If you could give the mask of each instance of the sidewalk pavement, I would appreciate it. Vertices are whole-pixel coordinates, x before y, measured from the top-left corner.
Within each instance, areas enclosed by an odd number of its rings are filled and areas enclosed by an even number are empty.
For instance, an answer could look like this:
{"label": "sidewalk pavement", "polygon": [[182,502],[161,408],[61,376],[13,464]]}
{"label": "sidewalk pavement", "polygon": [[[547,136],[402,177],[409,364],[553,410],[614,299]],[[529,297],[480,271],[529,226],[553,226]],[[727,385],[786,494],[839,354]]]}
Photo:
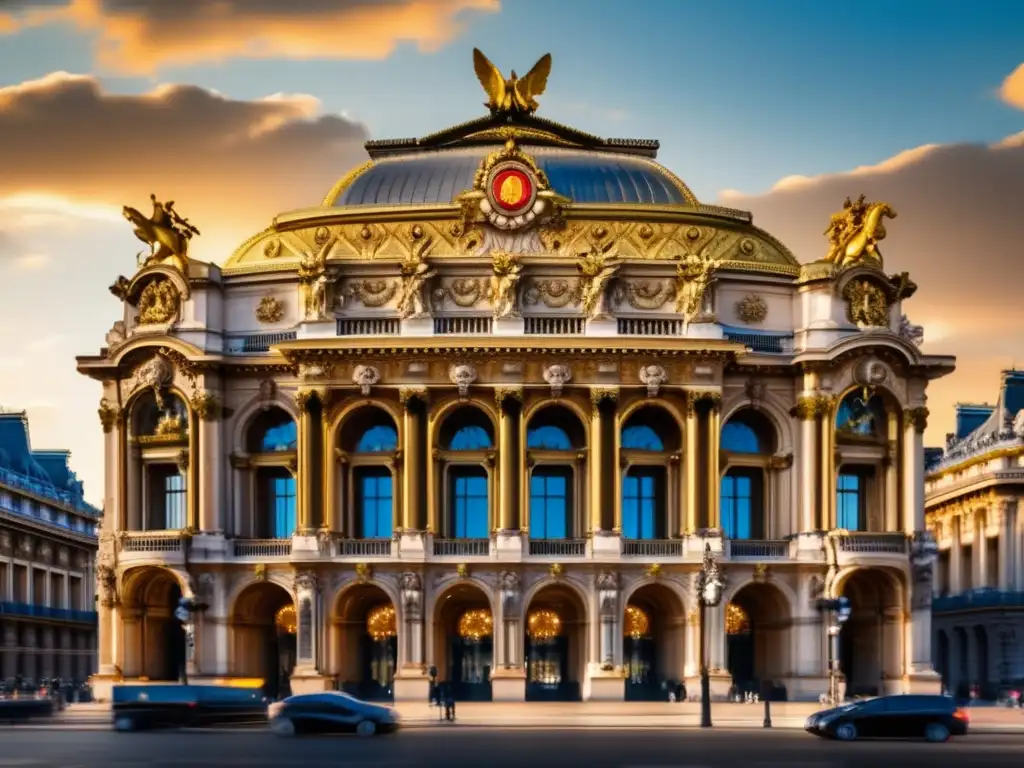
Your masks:
{"label": "sidewalk pavement", "polygon": [[[564,703],[529,702],[487,703],[465,702],[457,704],[455,726],[519,728],[654,728],[697,727],[700,717],[700,704],[696,702],[673,703],[661,702],[598,702]],[[975,707],[970,709],[971,727],[975,731],[1024,733],[1024,711],[997,707]],[[713,702],[712,719],[715,726],[738,728],[763,728],[764,704],[740,704],[729,702]],[[110,722],[110,707],[107,703],[71,704],[56,717],[58,722],[67,726],[92,725]],[[776,728],[801,728],[809,715],[822,708],[818,703],[782,702],[771,705],[772,726]],[[419,702],[400,702],[395,705],[407,726],[424,727],[436,725],[440,721],[438,708]]]}

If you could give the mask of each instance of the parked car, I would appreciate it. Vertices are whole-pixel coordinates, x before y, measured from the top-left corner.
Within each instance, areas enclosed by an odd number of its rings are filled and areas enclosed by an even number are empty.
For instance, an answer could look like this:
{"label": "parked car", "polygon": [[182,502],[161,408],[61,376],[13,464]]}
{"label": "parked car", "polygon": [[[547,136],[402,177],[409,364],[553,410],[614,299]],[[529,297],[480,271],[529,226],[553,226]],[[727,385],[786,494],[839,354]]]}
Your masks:
{"label": "parked car", "polygon": [[208,685],[153,684],[147,685],[114,686],[112,698],[112,719],[115,730],[123,732],[156,728],[221,725],[246,723],[261,724],[266,722],[266,704],[260,691],[248,688]]}
{"label": "parked car", "polygon": [[269,705],[268,716],[271,730],[278,735],[285,737],[304,734],[325,733],[354,733],[361,736],[371,736],[377,733],[391,733],[400,727],[400,715],[391,707],[369,703],[343,692],[331,691],[327,692],[294,695],[283,700]]}
{"label": "parked car", "polygon": [[25,697],[21,698],[0,699],[0,722],[7,723],[19,723],[37,719],[44,719],[52,717],[56,708],[55,701],[48,697]]}
{"label": "parked car", "polygon": [[811,716],[805,723],[805,730],[821,737],[847,741],[863,738],[923,738],[932,742],[945,742],[952,736],[967,735],[969,720],[966,710],[959,708],[951,697],[936,695],[890,695],[856,702],[840,707],[821,711]]}

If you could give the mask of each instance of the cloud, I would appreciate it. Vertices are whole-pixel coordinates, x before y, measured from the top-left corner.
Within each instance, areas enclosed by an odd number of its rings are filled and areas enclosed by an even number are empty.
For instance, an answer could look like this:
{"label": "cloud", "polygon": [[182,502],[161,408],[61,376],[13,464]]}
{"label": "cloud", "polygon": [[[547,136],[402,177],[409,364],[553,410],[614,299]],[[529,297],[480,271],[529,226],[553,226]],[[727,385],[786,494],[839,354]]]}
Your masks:
{"label": "cloud", "polygon": [[365,127],[339,115],[321,114],[320,102],[309,95],[276,95],[253,101],[234,100],[196,86],[165,85],[138,96],[106,93],[96,78],[61,72],[0,90],[0,226],[9,233],[17,229],[88,222],[115,222],[128,229],[120,214],[123,203],[147,210],[150,192],[175,203],[204,233],[194,240],[193,256],[222,262],[242,240],[270,223],[279,211],[317,205],[336,180],[364,158]]}
{"label": "cloud", "polygon": [[1007,104],[1019,109],[1024,110],[1024,64],[1021,64],[1010,74],[1006,78],[1000,87],[999,94],[1002,100]]}
{"label": "cloud", "polygon": [[403,41],[414,42],[421,51],[435,51],[461,33],[460,17],[466,12],[496,13],[501,9],[500,0],[271,0],[53,0],[7,0],[8,11],[0,13],[0,35],[28,27],[65,23],[95,35],[95,57],[101,66],[113,72],[151,74],[161,67],[223,61],[233,58],[348,59],[384,59]]}
{"label": "cloud", "polygon": [[864,194],[871,200],[885,200],[895,208],[899,217],[886,224],[888,236],[880,245],[888,272],[909,271],[920,291],[904,305],[913,322],[925,325],[926,352],[958,356],[958,373],[932,384],[929,391],[933,425],[928,439],[940,444],[942,434],[951,428],[953,402],[966,396],[983,398],[998,387],[998,370],[1024,360],[1018,329],[1024,326],[1024,307],[1019,292],[1024,273],[1019,244],[1024,241],[1024,223],[1019,202],[1024,198],[1024,136],[1022,132],[994,144],[927,145],[902,152],[877,164],[842,173],[812,177],[787,177],[762,194],[747,195],[734,191],[720,192],[720,203],[753,211],[755,222],[787,244],[802,262],[823,258],[828,247],[824,232],[831,213],[839,210],[845,197]]}
{"label": "cloud", "polygon": [[25,271],[38,270],[43,269],[50,264],[52,260],[49,255],[42,253],[30,253],[14,258],[13,265],[15,269]]}

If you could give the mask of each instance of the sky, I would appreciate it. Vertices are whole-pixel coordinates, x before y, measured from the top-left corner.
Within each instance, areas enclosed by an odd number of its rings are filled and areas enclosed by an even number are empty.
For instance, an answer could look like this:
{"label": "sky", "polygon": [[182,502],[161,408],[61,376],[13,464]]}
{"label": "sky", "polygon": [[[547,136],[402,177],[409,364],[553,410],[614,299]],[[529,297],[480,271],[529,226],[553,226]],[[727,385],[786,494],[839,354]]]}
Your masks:
{"label": "sky", "polygon": [[938,445],[952,428],[955,401],[993,401],[1001,369],[1024,364],[1022,282],[1024,275],[1024,4],[1015,0],[863,0],[857,3],[767,0],[173,0],[0,0],[0,406],[29,412],[34,448],[69,448],[90,500],[102,498],[102,435],[96,414],[99,385],[75,373],[75,354],[95,354],[120,310],[107,288],[119,274],[131,274],[140,246],[119,214],[122,204],[145,208],[150,192],[175,203],[203,232],[192,245],[192,257],[218,262],[280,211],[314,206],[348,169],[364,160],[366,139],[418,136],[482,115],[484,96],[472,72],[471,49],[478,46],[502,69],[524,72],[545,52],[555,63],[540,114],[600,136],[659,139],[659,160],[684,179],[702,201],[743,208],[805,262],[823,257],[827,219],[849,194],[887,201],[899,211],[882,248],[888,272],[909,271],[921,288],[904,306],[912,321],[925,327],[925,352],[958,356],[958,373],[930,385],[928,443]]}

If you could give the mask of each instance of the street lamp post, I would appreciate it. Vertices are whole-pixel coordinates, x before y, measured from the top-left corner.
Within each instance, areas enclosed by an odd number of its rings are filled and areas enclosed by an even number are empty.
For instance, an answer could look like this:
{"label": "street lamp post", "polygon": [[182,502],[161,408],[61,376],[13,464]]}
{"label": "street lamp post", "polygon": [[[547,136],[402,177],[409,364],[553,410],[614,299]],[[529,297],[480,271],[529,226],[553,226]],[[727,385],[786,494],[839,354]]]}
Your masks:
{"label": "street lamp post", "polygon": [[706,541],[701,571],[698,576],[699,641],[701,695],[701,728],[712,727],[710,695],[710,683],[707,652],[706,608],[718,606],[721,600],[724,584],[718,564],[709,545]]}
{"label": "street lamp post", "polygon": [[842,596],[832,600],[819,600],[817,604],[818,609],[823,615],[828,614],[827,632],[829,637],[829,706],[838,706],[839,638],[842,627],[849,618],[851,611],[851,605],[848,598]]}
{"label": "street lamp post", "polygon": [[180,680],[183,685],[188,685],[188,665],[194,657],[195,649],[195,614],[205,610],[209,607],[193,597],[181,597],[174,612],[175,618],[181,623],[185,638],[185,655],[180,672]]}

